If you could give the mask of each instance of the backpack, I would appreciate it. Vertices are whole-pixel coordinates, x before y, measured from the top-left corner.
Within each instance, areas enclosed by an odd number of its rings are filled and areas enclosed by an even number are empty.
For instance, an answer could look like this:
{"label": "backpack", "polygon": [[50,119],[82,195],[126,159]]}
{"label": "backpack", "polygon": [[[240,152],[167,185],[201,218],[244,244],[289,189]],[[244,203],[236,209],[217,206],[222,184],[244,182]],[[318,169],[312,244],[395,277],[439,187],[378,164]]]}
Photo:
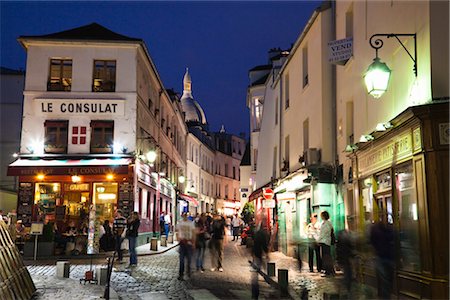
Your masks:
{"label": "backpack", "polygon": [[334,245],[336,242],[336,238],[334,232],[334,228],[332,228],[331,233],[331,245]]}

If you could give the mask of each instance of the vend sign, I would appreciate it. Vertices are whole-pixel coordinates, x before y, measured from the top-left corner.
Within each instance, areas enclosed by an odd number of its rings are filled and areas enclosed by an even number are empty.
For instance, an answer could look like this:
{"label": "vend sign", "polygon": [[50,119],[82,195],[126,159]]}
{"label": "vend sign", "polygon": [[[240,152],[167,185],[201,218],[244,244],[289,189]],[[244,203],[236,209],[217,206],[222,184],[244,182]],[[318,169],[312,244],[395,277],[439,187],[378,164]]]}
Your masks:
{"label": "vend sign", "polygon": [[274,191],[270,188],[264,188],[263,190],[263,194],[264,200],[262,201],[263,203],[263,208],[274,208],[275,206],[275,200],[273,199],[274,193]]}

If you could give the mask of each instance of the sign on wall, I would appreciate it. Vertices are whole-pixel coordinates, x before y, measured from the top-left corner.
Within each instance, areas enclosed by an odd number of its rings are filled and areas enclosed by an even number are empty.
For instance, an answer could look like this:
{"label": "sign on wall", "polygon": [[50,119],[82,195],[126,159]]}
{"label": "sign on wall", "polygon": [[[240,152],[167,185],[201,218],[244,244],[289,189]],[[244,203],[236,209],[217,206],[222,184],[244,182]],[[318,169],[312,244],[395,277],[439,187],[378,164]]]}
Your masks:
{"label": "sign on wall", "polygon": [[328,59],[330,63],[344,65],[351,57],[353,53],[353,37],[328,42],[328,44],[329,54]]}
{"label": "sign on wall", "polygon": [[41,115],[78,115],[76,116],[85,115],[94,115],[103,116],[107,115],[109,116],[113,115],[122,116],[125,114],[125,100],[116,100],[94,99],[35,99],[34,104],[34,112]]}

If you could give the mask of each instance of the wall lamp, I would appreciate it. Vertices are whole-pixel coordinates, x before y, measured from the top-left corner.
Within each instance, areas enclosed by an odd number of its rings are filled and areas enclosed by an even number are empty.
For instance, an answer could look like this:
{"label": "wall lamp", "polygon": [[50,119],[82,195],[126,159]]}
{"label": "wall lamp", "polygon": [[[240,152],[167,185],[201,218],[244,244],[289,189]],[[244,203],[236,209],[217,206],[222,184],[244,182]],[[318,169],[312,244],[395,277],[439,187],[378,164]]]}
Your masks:
{"label": "wall lamp", "polygon": [[[407,53],[412,60],[414,64],[413,69],[415,75],[417,78],[417,55],[416,38],[416,34],[376,34],[372,35],[369,41],[370,45],[376,52],[376,56],[372,64],[368,68],[364,76],[366,87],[369,94],[376,98],[381,97],[387,89],[390,77],[391,71],[385,63],[381,62],[378,56],[378,49],[382,48],[384,43],[379,37],[386,37],[388,38],[395,37],[400,44]],[[414,38],[414,56],[411,54],[399,38],[403,36],[412,37]]]}
{"label": "wall lamp", "polygon": [[359,138],[359,142],[363,142],[361,143],[368,142],[374,140],[374,137],[372,135],[368,134],[369,135],[361,135],[360,140]]}

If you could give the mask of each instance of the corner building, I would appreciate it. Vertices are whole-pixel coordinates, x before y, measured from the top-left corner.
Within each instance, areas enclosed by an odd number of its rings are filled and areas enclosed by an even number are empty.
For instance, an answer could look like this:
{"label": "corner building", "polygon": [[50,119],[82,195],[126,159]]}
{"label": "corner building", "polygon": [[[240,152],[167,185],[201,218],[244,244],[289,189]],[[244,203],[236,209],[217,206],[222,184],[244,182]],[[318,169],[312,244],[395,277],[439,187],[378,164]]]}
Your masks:
{"label": "corner building", "polygon": [[[159,215],[161,211],[175,212],[175,191],[178,175],[182,174],[185,168],[184,159],[186,128],[179,101],[165,89],[153,63],[143,40],[120,35],[98,24],[93,24],[57,33],[38,36],[21,36],[18,40],[27,52],[27,75],[25,80],[22,132],[19,159],[9,165],[8,175],[19,177],[18,206],[18,216],[28,228],[35,221],[51,226],[56,223],[57,236],[63,234],[69,225],[74,224],[79,233],[74,241],[80,252],[90,254],[99,252],[99,227],[106,220],[113,221],[115,209],[122,209],[127,217],[131,211],[138,211],[142,217],[138,244],[146,243],[150,237],[159,234]],[[67,253],[54,237],[53,248],[47,255]],[[151,150],[157,151],[157,160],[151,163],[146,154]]]}

